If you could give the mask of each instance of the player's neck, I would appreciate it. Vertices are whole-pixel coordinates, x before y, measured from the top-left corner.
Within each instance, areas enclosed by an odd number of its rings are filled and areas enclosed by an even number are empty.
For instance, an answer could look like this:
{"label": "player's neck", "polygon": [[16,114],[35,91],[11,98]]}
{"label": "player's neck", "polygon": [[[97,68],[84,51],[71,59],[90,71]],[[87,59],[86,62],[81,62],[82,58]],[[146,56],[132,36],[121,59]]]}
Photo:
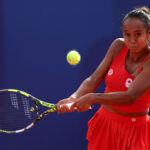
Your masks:
{"label": "player's neck", "polygon": [[128,58],[129,61],[132,62],[139,62],[143,60],[150,52],[150,50],[148,49],[143,50],[138,52],[133,51],[129,51]]}

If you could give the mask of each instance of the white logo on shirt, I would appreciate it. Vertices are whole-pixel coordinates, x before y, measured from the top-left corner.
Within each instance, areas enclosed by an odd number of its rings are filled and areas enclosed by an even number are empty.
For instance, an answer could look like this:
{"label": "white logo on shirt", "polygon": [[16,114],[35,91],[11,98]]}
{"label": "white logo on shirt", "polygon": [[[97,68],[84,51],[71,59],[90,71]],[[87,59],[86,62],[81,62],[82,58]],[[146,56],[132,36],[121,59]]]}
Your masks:
{"label": "white logo on shirt", "polygon": [[128,89],[130,85],[131,85],[132,81],[132,79],[131,78],[127,78],[126,83],[125,81],[125,85]]}
{"label": "white logo on shirt", "polygon": [[113,69],[109,69],[108,74],[110,77],[113,73]]}

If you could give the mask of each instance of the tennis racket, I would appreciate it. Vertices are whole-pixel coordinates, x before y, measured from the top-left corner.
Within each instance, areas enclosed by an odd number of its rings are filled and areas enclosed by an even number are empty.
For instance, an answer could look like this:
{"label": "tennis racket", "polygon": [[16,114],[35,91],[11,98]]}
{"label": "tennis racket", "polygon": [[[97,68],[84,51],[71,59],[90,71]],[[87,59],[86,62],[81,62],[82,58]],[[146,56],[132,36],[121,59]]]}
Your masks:
{"label": "tennis racket", "polygon": [[[0,90],[0,132],[9,134],[16,133],[20,133],[25,131],[29,129],[35,125],[40,119],[49,114],[53,112],[57,111],[56,104],[49,103],[42,101],[27,93],[26,92],[14,89],[3,89],[5,90]],[[49,109],[41,113],[39,107],[41,105],[46,107]],[[70,105],[67,106],[70,107]]]}

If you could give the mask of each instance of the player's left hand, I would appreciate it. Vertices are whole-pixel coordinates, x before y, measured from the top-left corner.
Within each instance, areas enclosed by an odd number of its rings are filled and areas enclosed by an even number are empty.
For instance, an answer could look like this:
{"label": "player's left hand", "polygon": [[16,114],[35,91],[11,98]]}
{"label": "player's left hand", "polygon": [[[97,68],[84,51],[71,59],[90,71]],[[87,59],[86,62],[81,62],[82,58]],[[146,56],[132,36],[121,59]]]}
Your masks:
{"label": "player's left hand", "polygon": [[92,102],[91,98],[92,100],[92,93],[89,93],[77,99],[75,103],[70,107],[72,108],[76,108],[78,112],[84,112],[90,109],[91,109]]}

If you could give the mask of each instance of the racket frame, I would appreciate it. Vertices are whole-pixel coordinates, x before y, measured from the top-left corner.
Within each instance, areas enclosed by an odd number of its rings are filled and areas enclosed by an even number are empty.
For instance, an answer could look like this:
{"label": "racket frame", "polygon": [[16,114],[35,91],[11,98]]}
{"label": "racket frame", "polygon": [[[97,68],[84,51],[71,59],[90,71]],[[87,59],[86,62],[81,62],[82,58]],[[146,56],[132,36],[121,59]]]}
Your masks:
{"label": "racket frame", "polygon": [[[57,109],[56,104],[53,104],[45,102],[25,92],[20,90],[14,89],[3,89],[5,90],[0,90],[0,92],[11,92],[18,93],[25,96],[26,97],[30,98],[34,102],[37,114],[37,116],[34,121],[30,124],[28,125],[24,128],[18,130],[10,131],[4,130],[0,130],[0,132],[8,134],[19,133],[23,132],[33,127],[40,119],[49,114],[53,112],[57,111]],[[39,113],[39,109],[38,104],[39,104],[48,108],[49,108],[49,109],[45,111],[41,114]]]}

